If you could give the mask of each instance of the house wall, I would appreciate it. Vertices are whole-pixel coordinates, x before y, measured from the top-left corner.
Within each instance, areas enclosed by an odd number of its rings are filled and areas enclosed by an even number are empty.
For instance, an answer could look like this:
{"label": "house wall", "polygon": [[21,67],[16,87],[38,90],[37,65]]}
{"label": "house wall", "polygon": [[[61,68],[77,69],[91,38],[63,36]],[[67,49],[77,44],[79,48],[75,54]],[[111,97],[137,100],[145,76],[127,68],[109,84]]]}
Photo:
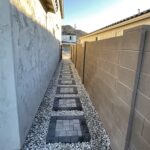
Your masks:
{"label": "house wall", "polygon": [[62,41],[65,42],[72,43],[76,43],[77,39],[76,40],[76,35],[62,35]]}
{"label": "house wall", "polygon": [[140,16],[136,18],[132,19],[128,21],[126,21],[122,23],[120,23],[116,25],[114,25],[105,29],[100,30],[94,33],[89,34],[85,36],[79,38],[80,42],[81,43],[83,44],[84,42],[89,41],[89,42],[92,41],[96,41],[96,37],[99,40],[106,39],[119,36],[122,36],[124,31],[125,30],[136,27],[142,25],[150,25],[150,13],[149,13],[147,14],[146,14],[142,16]]}
{"label": "house wall", "polygon": [[[3,34],[3,40],[1,37],[1,43],[3,42],[4,47],[2,55],[6,54],[1,61],[3,66],[0,69],[1,78],[3,85],[0,84],[1,89],[6,86],[7,93],[5,93],[5,99],[7,106],[3,108],[3,112],[0,117],[4,120],[7,120],[7,122],[3,123],[1,130],[3,130],[4,135],[5,139],[0,139],[0,149],[7,150],[13,150],[20,149],[23,143],[30,128],[35,115],[50,81],[59,61],[60,55],[59,45],[61,37],[61,18],[60,9],[56,14],[50,13],[46,14],[40,2],[36,0],[31,1],[29,0],[7,0],[6,2],[2,2],[3,6],[7,1],[6,11],[0,13],[3,14],[9,14],[2,18],[7,20],[6,30]],[[4,100],[4,95],[0,95]],[[9,119],[4,119],[7,115]],[[2,27],[0,28],[5,27],[5,23]],[[12,90],[10,95],[9,90]],[[2,19],[0,22],[4,22]],[[5,112],[7,107],[7,113]],[[0,10],[1,11],[5,9]]]}
{"label": "house wall", "polygon": [[0,46],[1,44],[0,53],[0,149],[3,150],[16,150],[20,146],[19,129],[18,119],[17,104],[17,100],[15,86],[14,64],[13,53],[12,43],[11,32],[11,26],[10,15],[9,2],[8,0],[2,1],[4,0],[0,0]]}
{"label": "house wall", "polygon": [[[150,26],[141,26],[136,28],[125,30],[123,36],[109,39],[92,42],[87,42],[85,50],[85,63],[83,67],[84,75],[84,84],[101,119],[104,123],[105,128],[110,136],[111,142],[111,146],[113,150],[124,150],[126,145],[131,150],[150,150],[150,137],[149,110],[149,84],[150,86],[149,77],[149,52],[150,46],[149,42],[150,38]],[[77,60],[73,63],[78,64],[79,59],[77,54]],[[77,52],[79,51],[77,45]]]}

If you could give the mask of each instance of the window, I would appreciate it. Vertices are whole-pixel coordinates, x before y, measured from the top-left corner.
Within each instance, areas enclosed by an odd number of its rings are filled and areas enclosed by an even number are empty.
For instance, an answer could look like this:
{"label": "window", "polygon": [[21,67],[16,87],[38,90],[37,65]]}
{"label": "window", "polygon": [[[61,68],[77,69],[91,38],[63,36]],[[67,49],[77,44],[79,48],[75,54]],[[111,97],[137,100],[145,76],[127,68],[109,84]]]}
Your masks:
{"label": "window", "polygon": [[70,36],[70,40],[72,40],[72,36]]}

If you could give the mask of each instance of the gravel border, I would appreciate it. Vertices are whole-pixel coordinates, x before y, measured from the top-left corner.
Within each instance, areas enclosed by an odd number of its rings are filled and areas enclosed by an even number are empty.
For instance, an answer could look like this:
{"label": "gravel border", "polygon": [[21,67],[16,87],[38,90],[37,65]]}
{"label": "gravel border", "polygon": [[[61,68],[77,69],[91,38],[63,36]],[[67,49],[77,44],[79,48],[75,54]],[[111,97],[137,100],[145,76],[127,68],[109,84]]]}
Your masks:
{"label": "gravel border", "polygon": [[[81,82],[80,78],[71,61],[67,60],[62,60],[62,62],[60,63],[58,68],[54,75],[54,76],[49,85],[42,102],[37,112],[36,116],[34,120],[31,128],[28,134],[25,142],[22,149],[25,150],[33,149],[40,150],[92,150],[109,150],[110,148],[110,140],[96,111],[89,97],[89,96]],[[72,115],[76,116],[79,115],[84,115],[88,126],[91,137],[91,142],[75,143],[70,144],[58,143],[53,143],[46,144],[46,135],[47,135],[50,118],[52,116],[63,116],[63,115],[67,116]],[[56,112],[52,111],[53,103],[55,97],[64,97],[69,96],[65,94],[63,96],[62,94],[56,95],[56,92],[57,86],[62,87],[58,83],[61,67],[63,65],[68,65],[68,63],[71,67],[71,69],[73,73],[75,82],[76,82],[76,85],[72,85],[78,88],[78,94],[77,94],[68,95],[73,97],[79,96],[80,98],[81,104],[82,102],[83,111],[62,111]]]}

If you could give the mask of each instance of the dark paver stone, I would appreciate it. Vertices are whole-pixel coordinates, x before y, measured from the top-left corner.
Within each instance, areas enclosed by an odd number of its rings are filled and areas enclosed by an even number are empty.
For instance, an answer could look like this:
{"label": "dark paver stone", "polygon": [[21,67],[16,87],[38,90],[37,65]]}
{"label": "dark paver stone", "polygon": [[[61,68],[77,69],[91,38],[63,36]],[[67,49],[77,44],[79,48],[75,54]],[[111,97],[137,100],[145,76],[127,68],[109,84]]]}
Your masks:
{"label": "dark paver stone", "polygon": [[69,86],[70,87],[62,86],[61,87],[57,87],[56,94],[78,94],[78,92],[77,87]]}
{"label": "dark paver stone", "polygon": [[[71,110],[77,110],[81,111],[82,110],[82,106],[80,100],[80,98],[78,97],[57,97],[54,99],[53,110],[56,111]],[[72,107],[67,106],[69,107],[61,107],[61,105],[59,105],[60,100],[69,100],[70,99],[74,99],[76,103],[76,106]]]}
{"label": "dark paver stone", "polygon": [[[66,143],[70,143],[85,142],[89,142],[91,138],[84,116],[52,116],[50,120],[48,132],[46,139],[46,143],[59,143],[57,142]],[[75,134],[70,135],[72,136],[68,136],[68,135],[64,133],[65,136],[58,136],[58,133],[56,136],[56,132],[58,132],[56,128],[56,124],[57,126],[59,122],[61,124],[63,121],[64,123],[62,126],[62,131],[60,132],[64,132],[66,129],[64,128],[65,126],[65,122],[69,122],[69,126],[72,122],[73,126],[75,124],[74,122],[78,123],[79,129],[77,130],[81,130],[82,134],[81,135]],[[55,127],[53,128],[51,128],[51,124],[55,124]],[[78,119],[79,121],[79,122],[77,121]],[[64,135],[62,133],[60,134]],[[81,123],[82,121],[82,125]],[[71,129],[73,130],[75,129]],[[72,132],[74,131],[70,131]]]}
{"label": "dark paver stone", "polygon": [[76,85],[75,80],[64,79],[62,80],[58,80],[58,84],[61,85]]}

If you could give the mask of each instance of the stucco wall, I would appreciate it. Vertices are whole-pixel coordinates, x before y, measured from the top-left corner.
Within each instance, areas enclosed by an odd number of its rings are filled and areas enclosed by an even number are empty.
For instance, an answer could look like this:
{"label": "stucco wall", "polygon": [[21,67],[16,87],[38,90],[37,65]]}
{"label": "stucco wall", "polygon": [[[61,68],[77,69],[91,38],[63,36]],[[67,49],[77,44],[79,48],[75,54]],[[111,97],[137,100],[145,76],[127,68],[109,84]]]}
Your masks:
{"label": "stucco wall", "polygon": [[[0,25],[0,32],[3,31],[3,36],[0,37],[0,43],[3,48],[0,52],[1,59],[0,62],[0,80],[2,84],[0,84],[0,90],[6,91],[2,94],[4,95],[0,94],[1,101],[0,102],[0,107],[4,108],[0,111],[0,119],[4,122],[0,127],[0,133],[4,133],[4,137],[0,139],[0,149],[7,150],[13,150],[20,149],[31,126],[32,122],[46,90],[50,80],[56,68],[59,61],[60,55],[59,45],[61,37],[61,20],[60,9],[56,14],[50,13],[46,14],[39,0],[34,0],[33,1],[27,0],[9,0],[1,2],[3,5],[0,5],[3,9],[0,9],[1,14],[2,18]],[[7,4],[7,7],[2,6]]]}
{"label": "stucco wall", "polygon": [[[16,88],[18,108],[20,131],[21,142],[22,144],[30,127],[35,114],[41,101],[43,97],[49,82],[55,70],[58,63],[59,57],[59,42],[53,33],[46,29],[47,27],[46,14],[39,1],[34,1],[32,2],[27,0],[21,1],[16,0],[12,0],[12,7],[11,11],[12,23],[12,28],[14,55],[15,74],[16,80]],[[30,10],[31,14],[28,14]]]}
{"label": "stucco wall", "polygon": [[3,150],[16,150],[20,146],[19,131],[18,119],[17,104],[15,84],[14,67],[13,52],[11,34],[10,9],[9,11],[9,2],[8,0],[2,1],[4,0],[0,0],[0,46],[1,44],[0,53],[0,149]]}
{"label": "stucco wall", "polygon": [[62,41],[65,42],[72,43],[76,43],[77,39],[76,41],[76,35],[62,35]]}

